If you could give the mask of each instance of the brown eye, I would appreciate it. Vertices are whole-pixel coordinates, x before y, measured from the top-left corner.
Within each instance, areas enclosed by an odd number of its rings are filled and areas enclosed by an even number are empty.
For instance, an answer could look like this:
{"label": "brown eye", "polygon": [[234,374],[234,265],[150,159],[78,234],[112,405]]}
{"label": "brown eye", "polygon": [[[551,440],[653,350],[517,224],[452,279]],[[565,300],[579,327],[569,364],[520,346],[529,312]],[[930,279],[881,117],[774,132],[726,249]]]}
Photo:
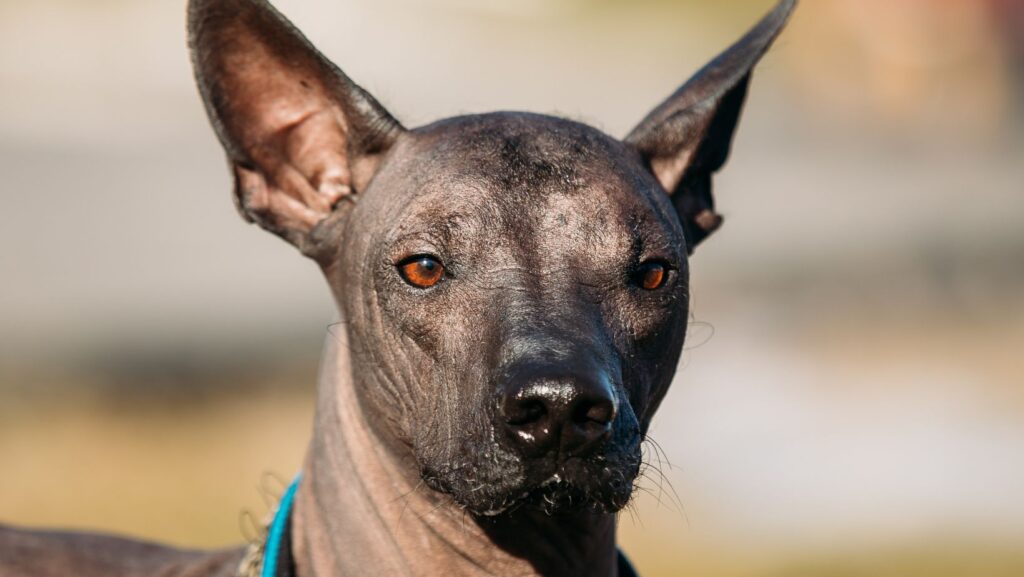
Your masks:
{"label": "brown eye", "polygon": [[429,256],[422,255],[410,258],[400,263],[398,268],[403,279],[409,284],[415,287],[424,289],[429,288],[435,285],[443,278],[445,270],[443,266],[436,258]]}
{"label": "brown eye", "polygon": [[637,275],[638,283],[644,290],[654,290],[663,286],[668,276],[667,266],[659,262],[645,262],[639,267]]}

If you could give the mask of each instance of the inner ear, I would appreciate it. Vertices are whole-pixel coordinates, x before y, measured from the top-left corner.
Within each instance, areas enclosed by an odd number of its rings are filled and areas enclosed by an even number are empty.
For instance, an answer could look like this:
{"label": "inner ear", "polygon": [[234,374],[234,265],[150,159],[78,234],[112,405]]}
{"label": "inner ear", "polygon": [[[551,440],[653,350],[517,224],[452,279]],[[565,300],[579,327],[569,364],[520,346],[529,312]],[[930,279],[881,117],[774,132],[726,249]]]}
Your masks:
{"label": "inner ear", "polygon": [[689,252],[722,224],[722,217],[715,212],[711,183],[712,175],[724,165],[729,155],[732,139],[739,121],[753,69],[781,31],[796,4],[796,0],[783,0],[739,41],[715,58],[647,116],[624,140],[647,161],[648,167],[672,199],[682,222]]}
{"label": "inner ear", "polygon": [[317,51],[307,39],[267,2],[260,0],[192,0],[189,4],[189,29],[195,75],[209,116],[234,170],[237,206],[246,218],[291,241],[308,255],[316,250],[312,231],[329,216],[339,200],[359,193],[368,185],[382,157],[403,130],[400,124],[374,99]]}

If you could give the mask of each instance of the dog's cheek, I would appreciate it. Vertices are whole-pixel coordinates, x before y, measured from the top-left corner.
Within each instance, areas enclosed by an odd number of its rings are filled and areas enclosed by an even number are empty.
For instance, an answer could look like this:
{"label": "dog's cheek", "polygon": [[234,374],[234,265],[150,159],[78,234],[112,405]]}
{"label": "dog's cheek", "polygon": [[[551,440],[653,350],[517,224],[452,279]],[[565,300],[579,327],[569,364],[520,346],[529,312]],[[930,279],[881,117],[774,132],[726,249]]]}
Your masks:
{"label": "dog's cheek", "polygon": [[461,358],[452,356],[450,352],[441,356],[446,362],[435,363],[432,369],[422,375],[424,380],[417,382],[415,391],[417,416],[413,423],[415,453],[425,477],[435,477],[439,484],[454,490],[466,484],[489,485],[490,464],[495,458],[494,436],[490,413],[480,392],[484,387],[483,370]]}
{"label": "dog's cheek", "polygon": [[438,444],[438,437],[432,437],[417,454],[422,478],[431,489],[446,494],[472,513],[483,514],[502,508],[522,493],[523,476],[522,461],[493,442],[493,438],[485,434],[481,436],[479,427],[471,427],[475,434],[468,433],[458,439],[445,439],[446,443]]}
{"label": "dog's cheek", "polygon": [[601,505],[610,512],[616,512],[625,506],[632,496],[641,465],[641,446],[643,438],[642,425],[632,407],[627,405],[622,408],[615,424],[608,454],[600,491]]}
{"label": "dog's cheek", "polygon": [[634,408],[631,404],[621,405],[619,413],[613,425],[612,436],[609,445],[611,452],[624,457],[638,453],[642,438],[642,425]]}
{"label": "dog's cheek", "polygon": [[630,357],[633,361],[628,369],[633,373],[632,377],[626,377],[626,382],[636,385],[631,392],[634,408],[645,432],[652,417],[671,384],[684,345],[687,328],[688,306],[687,300],[682,296],[675,296],[666,306],[657,310],[657,315],[649,319],[648,331],[632,342]]}
{"label": "dog's cheek", "polygon": [[376,286],[377,298],[385,323],[402,335],[411,339],[418,349],[431,356],[435,356],[440,344],[438,330],[439,319],[436,311],[443,310],[445,303],[434,294],[417,294],[415,289],[405,286],[392,267],[388,267],[378,273],[382,277]]}

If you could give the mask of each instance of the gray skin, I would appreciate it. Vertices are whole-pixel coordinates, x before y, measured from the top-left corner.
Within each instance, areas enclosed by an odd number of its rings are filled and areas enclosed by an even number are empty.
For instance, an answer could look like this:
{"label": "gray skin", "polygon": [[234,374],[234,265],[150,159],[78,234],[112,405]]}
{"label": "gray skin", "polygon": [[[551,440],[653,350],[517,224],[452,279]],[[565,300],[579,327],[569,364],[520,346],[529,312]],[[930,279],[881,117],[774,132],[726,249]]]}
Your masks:
{"label": "gray skin", "polygon": [[[290,540],[295,575],[629,575],[615,547],[616,513],[629,502],[641,464],[641,442],[675,372],[688,318],[688,254],[721,223],[711,196],[711,177],[726,161],[753,67],[782,28],[795,2],[783,1],[741,40],[709,64],[620,140],[578,122],[535,114],[508,112],[458,117],[409,131],[324,57],[268,3],[256,0],[193,0],[189,6],[190,41],[198,85],[236,179],[235,198],[243,216],[291,242],[321,266],[342,318],[328,339],[321,373],[314,433],[293,511]],[[103,575],[213,576],[234,574],[242,551],[187,552],[105,536],[34,532],[0,527],[0,576]],[[444,270],[434,285],[416,286],[403,267],[427,257]],[[660,271],[659,283],[647,282],[652,269]]]}

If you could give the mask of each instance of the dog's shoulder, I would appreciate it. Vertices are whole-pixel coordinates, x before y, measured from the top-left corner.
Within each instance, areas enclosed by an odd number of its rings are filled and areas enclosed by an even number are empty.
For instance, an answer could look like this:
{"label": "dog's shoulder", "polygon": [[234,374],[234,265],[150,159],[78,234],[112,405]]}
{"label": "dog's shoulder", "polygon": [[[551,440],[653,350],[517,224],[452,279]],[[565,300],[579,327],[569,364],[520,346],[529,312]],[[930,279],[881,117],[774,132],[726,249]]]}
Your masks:
{"label": "dog's shoulder", "polygon": [[40,531],[0,525],[0,577],[66,577],[72,575],[83,577],[228,577],[233,576],[244,552],[240,548],[210,552],[182,550],[147,542],[128,539],[109,535],[56,531]]}

